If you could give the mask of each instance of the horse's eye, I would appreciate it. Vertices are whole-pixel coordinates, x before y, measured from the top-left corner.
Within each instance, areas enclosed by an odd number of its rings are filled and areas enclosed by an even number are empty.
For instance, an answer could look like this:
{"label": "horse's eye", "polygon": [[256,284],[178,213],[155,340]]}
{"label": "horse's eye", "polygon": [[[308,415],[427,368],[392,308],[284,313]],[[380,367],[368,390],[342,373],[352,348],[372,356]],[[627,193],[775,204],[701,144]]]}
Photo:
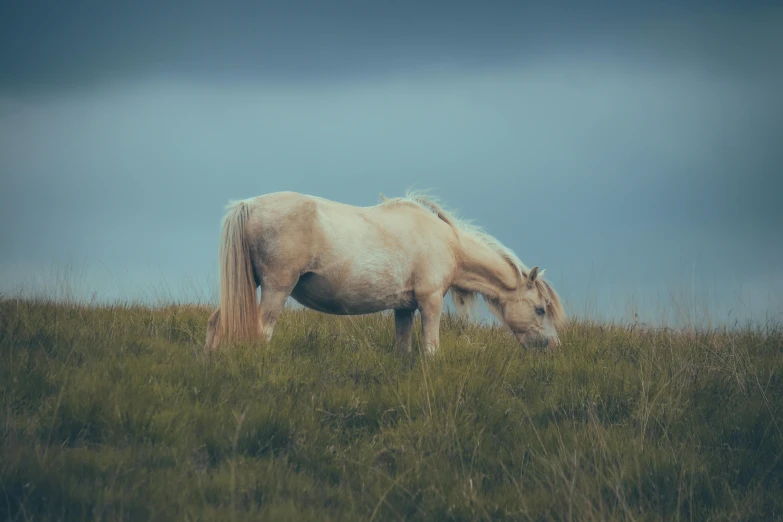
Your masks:
{"label": "horse's eye", "polygon": [[537,307],[535,310],[536,314],[540,316],[544,316],[545,314],[545,309],[540,307]]}

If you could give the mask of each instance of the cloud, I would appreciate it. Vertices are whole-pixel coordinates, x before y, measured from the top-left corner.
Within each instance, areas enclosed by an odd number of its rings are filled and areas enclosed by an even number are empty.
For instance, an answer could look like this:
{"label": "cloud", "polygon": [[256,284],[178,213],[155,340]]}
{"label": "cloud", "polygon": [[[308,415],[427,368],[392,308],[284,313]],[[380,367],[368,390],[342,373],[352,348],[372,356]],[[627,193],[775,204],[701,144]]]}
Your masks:
{"label": "cloud", "polygon": [[709,8],[659,3],[621,7],[616,4],[572,2],[535,7],[519,2],[419,2],[409,1],[353,3],[337,2],[152,2],[144,0],[136,2],[39,2],[11,1],[0,6],[0,91],[15,96],[94,88],[108,84],[121,84],[144,77],[166,75],[215,82],[237,81],[288,82],[337,81],[437,68],[485,68],[510,63],[535,63],[551,55],[593,52],[633,56],[654,65],[676,62],[722,74],[741,74],[779,81],[780,71],[774,67],[781,50],[780,26],[783,10],[773,4],[745,2],[741,8],[727,2],[712,2]]}

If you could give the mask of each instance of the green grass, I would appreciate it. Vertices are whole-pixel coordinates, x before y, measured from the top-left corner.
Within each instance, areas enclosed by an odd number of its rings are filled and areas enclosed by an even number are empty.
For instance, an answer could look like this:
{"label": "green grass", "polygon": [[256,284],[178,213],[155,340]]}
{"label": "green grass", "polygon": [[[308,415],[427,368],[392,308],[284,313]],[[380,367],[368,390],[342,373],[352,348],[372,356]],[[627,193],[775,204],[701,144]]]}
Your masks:
{"label": "green grass", "polygon": [[124,306],[93,308],[7,299],[0,302],[0,445],[0,518],[11,520],[530,520],[783,520],[783,330],[779,326],[730,332],[687,333],[574,322],[563,335],[563,346],[554,353],[522,351],[508,333],[447,317],[442,321],[442,349],[435,358],[394,353],[392,318],[386,315],[342,319],[299,310],[284,313],[271,346],[238,346],[232,351],[209,354],[201,352],[209,310],[182,306],[155,308]]}

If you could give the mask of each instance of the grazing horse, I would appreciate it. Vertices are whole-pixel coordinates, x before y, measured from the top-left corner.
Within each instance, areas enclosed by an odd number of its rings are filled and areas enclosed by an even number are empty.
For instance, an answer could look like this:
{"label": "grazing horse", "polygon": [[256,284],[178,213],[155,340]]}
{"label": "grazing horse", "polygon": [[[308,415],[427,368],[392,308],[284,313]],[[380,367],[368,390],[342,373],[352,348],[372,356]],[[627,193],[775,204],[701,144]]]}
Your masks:
{"label": "grazing horse", "polygon": [[[557,333],[566,319],[559,297],[536,267],[528,270],[516,256],[493,237],[449,213],[431,198],[413,193],[369,207],[359,207],[292,192],[278,192],[230,203],[223,221],[220,243],[220,307],[209,317],[206,349],[214,349],[222,342],[269,340],[289,295],[307,308],[330,314],[355,315],[394,310],[397,349],[410,352],[415,310],[421,313],[425,351],[432,354],[439,346],[439,326],[445,294],[450,290],[457,309],[467,309],[480,295],[493,313],[512,331],[523,346],[560,345]],[[256,289],[261,286],[260,306],[256,298]]]}

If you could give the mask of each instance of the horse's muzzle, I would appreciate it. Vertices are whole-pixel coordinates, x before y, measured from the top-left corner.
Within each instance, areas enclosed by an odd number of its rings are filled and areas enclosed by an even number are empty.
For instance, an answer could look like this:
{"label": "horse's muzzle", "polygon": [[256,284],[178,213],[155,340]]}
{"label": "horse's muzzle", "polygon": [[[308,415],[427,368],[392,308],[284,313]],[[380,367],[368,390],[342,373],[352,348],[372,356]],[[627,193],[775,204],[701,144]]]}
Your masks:
{"label": "horse's muzzle", "polygon": [[538,349],[555,348],[560,346],[561,342],[559,338],[555,336],[549,337],[541,335],[518,335],[517,337],[525,349]]}

